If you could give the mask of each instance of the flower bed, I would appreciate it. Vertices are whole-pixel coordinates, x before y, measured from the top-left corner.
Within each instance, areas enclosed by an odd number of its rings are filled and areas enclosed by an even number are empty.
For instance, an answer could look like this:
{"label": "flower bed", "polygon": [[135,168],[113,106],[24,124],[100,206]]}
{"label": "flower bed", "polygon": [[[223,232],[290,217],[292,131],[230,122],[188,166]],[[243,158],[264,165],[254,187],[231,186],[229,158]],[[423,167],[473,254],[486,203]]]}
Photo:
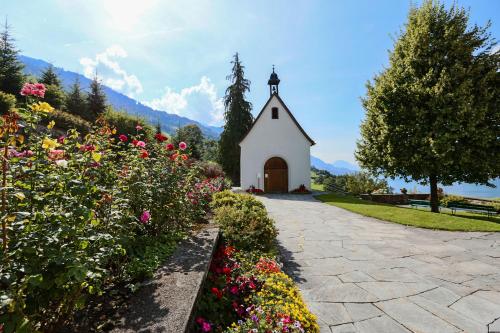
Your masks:
{"label": "flower bed", "polygon": [[302,184],[297,188],[291,191],[290,193],[295,194],[310,194],[311,192],[306,188],[304,184]]}
{"label": "flower bed", "polygon": [[[228,333],[259,332],[319,332],[315,316],[307,309],[297,288],[292,281],[281,269],[273,254],[276,250],[273,242],[268,242],[264,235],[255,238],[252,230],[267,227],[271,224],[268,238],[274,241],[276,231],[261,202],[250,196],[224,191],[215,195],[211,205],[215,208],[215,221],[220,224],[223,235],[223,242],[213,259],[205,285],[203,294],[199,302],[195,320],[196,330],[200,332],[224,332]],[[247,214],[247,222],[254,227],[248,229],[228,228],[226,218],[229,208]],[[261,211],[259,219],[248,212]]]}
{"label": "flower bed", "polygon": [[264,191],[262,189],[258,188],[254,187],[256,186],[251,186],[250,188],[246,190],[247,193],[252,194],[264,194]]}
{"label": "flower bed", "polygon": [[73,314],[84,307],[89,301],[118,286],[134,289],[135,283],[151,275],[161,263],[172,251],[176,243],[194,222],[204,220],[213,193],[222,190],[226,185],[222,178],[206,179],[186,153],[186,144],[182,142],[176,147],[169,143],[165,135],[159,134],[154,138],[145,135],[142,126],[138,125],[133,133],[118,133],[100,117],[90,133],[82,137],[76,130],[69,130],[64,136],[55,136],[53,120],[45,128],[40,125],[42,119],[55,110],[42,100],[45,89],[41,84],[26,84],[21,93],[27,98],[25,107],[15,108],[12,103],[0,120],[0,142],[3,156],[1,197],[2,223],[2,264],[0,268],[0,332],[58,331],[70,322]]}

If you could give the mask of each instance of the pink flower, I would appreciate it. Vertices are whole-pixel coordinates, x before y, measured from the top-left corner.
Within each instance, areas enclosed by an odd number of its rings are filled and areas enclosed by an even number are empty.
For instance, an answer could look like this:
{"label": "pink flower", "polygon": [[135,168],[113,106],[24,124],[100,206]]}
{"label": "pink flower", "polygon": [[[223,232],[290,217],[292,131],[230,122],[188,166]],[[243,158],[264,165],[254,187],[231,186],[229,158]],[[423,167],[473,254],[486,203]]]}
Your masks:
{"label": "pink flower", "polygon": [[64,142],[66,138],[63,134],[62,136],[61,136],[57,139],[58,143],[63,144],[64,144]]}
{"label": "pink flower", "polygon": [[64,150],[57,149],[53,149],[49,151],[48,155],[49,159],[54,160],[59,160],[64,158]]}
{"label": "pink flower", "polygon": [[143,127],[142,126],[138,124],[136,127],[136,130],[139,131],[143,129]]}
{"label": "pink flower", "polygon": [[170,143],[166,145],[166,149],[169,151],[174,150],[175,147],[174,146],[172,143]]}
{"label": "pink flower", "polygon": [[207,322],[203,322],[202,325],[202,331],[205,332],[210,332],[211,330],[211,325]]}
{"label": "pink flower", "polygon": [[179,145],[179,149],[184,150],[187,148],[187,144],[184,142],[180,142]]}
{"label": "pink flower", "polygon": [[126,135],[122,134],[119,136],[119,140],[122,142],[126,142],[128,139]]}
{"label": "pink flower", "polygon": [[150,220],[151,216],[149,211],[147,210],[146,210],[141,214],[140,219],[141,223],[145,224]]}
{"label": "pink flower", "polygon": [[28,83],[25,83],[22,88],[20,92],[21,95],[24,96],[28,96],[32,95],[32,91],[33,89],[32,84]]}
{"label": "pink flower", "polygon": [[230,292],[234,295],[238,294],[238,288],[237,286],[233,286],[231,287],[230,288]]}
{"label": "pink flower", "polygon": [[133,142],[132,142],[134,146],[138,147],[145,148],[146,144],[144,141],[141,141],[133,140]]}
{"label": "pink flower", "polygon": [[33,84],[29,83],[25,83],[22,88],[20,92],[21,95],[26,96],[35,96],[43,98],[45,93],[46,88],[45,88],[44,84],[40,83]]}

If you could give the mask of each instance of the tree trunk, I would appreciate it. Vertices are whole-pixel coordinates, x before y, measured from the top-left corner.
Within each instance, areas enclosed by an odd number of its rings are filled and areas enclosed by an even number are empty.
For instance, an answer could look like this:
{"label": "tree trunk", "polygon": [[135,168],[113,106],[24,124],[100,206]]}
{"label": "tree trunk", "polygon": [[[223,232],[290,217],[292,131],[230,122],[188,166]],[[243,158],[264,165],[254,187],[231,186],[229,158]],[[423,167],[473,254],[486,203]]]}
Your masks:
{"label": "tree trunk", "polygon": [[439,213],[439,200],[438,195],[437,178],[434,174],[429,177],[430,183],[430,199],[431,211],[435,213]]}

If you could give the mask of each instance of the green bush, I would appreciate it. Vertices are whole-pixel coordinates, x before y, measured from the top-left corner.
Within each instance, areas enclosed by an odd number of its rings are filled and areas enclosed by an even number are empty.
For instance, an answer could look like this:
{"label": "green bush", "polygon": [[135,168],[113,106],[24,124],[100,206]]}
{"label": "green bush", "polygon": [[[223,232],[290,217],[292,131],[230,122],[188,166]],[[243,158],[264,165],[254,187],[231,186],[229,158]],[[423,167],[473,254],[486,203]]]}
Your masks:
{"label": "green bush", "polygon": [[55,127],[60,130],[67,131],[70,129],[76,129],[79,133],[85,134],[89,133],[91,127],[91,123],[78,116],[66,112],[55,110],[49,116],[41,121],[42,124],[48,124],[48,122],[53,121],[55,122]]}
{"label": "green bush", "polygon": [[11,94],[5,93],[1,91],[0,92],[0,114],[6,114],[12,110],[14,107],[15,109],[16,101],[15,96]]}
{"label": "green bush", "polygon": [[248,194],[237,194],[229,190],[225,190],[214,194],[211,204],[212,209],[219,208],[225,206],[229,206],[242,209],[243,208],[248,208],[257,207],[261,209],[265,210],[264,204],[253,196]]}
{"label": "green bush", "polygon": [[143,133],[145,141],[152,141],[156,130],[143,119],[135,116],[130,115],[124,112],[120,112],[113,109],[110,106],[104,114],[104,118],[110,125],[112,127],[116,128],[117,133],[129,135],[134,135],[137,133],[136,126],[139,125],[142,127],[141,133]]}
{"label": "green bush", "polygon": [[448,207],[450,203],[464,203],[465,201],[464,197],[460,196],[450,195],[449,195],[442,197],[440,200],[440,205],[444,207]]}
{"label": "green bush", "polygon": [[[220,227],[224,237],[230,245],[234,246],[241,250],[269,252],[273,249],[274,241],[277,235],[277,231],[274,225],[274,221],[268,217],[266,210],[256,205],[242,206],[235,205],[233,206],[223,206],[216,209],[214,217],[215,221]],[[246,204],[250,203],[247,200]]]}

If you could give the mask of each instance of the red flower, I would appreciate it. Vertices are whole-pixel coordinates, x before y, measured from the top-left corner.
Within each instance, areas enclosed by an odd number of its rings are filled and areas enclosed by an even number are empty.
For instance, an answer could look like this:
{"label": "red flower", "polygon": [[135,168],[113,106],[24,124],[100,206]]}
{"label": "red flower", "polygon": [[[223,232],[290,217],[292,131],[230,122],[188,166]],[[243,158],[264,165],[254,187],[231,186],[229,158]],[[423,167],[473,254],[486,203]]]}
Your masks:
{"label": "red flower", "polygon": [[[126,142],[128,139],[126,135],[122,134],[119,136],[119,140],[122,142]],[[137,141],[136,139],[135,141]]]}
{"label": "red flower", "polygon": [[169,151],[175,150],[173,149],[175,148],[174,145],[172,143],[170,143],[166,145],[166,149]]}
{"label": "red flower", "polygon": [[238,293],[238,287],[236,286],[232,286],[230,287],[230,291],[233,295],[237,295]]}
{"label": "red flower", "polygon": [[156,138],[158,142],[163,142],[169,138],[161,133],[157,133],[155,136],[155,138]]}
{"label": "red flower", "polygon": [[212,294],[213,294],[218,298],[216,299],[221,299],[223,296],[223,292],[217,288],[215,287],[214,286],[211,290]]}
{"label": "red flower", "polygon": [[80,146],[80,150],[84,152],[94,151],[95,150],[95,146],[91,144],[88,144]]}
{"label": "red flower", "polygon": [[64,144],[64,142],[66,138],[63,134],[62,136],[61,136],[57,139],[58,143],[63,144]]}
{"label": "red flower", "polygon": [[176,160],[179,155],[176,153],[175,153],[171,155],[170,158],[172,160]]}
{"label": "red flower", "polygon": [[186,154],[182,154],[181,157],[183,161],[184,159],[184,161],[188,159],[188,156]]}
{"label": "red flower", "polygon": [[139,156],[139,157],[144,159],[145,158],[149,157],[149,154],[147,150],[141,149]]}
{"label": "red flower", "polygon": [[231,269],[228,267],[223,267],[222,272],[223,274],[227,275],[231,274]]}
{"label": "red flower", "polygon": [[180,142],[179,145],[179,149],[184,150],[187,148],[187,144],[184,142]]}

